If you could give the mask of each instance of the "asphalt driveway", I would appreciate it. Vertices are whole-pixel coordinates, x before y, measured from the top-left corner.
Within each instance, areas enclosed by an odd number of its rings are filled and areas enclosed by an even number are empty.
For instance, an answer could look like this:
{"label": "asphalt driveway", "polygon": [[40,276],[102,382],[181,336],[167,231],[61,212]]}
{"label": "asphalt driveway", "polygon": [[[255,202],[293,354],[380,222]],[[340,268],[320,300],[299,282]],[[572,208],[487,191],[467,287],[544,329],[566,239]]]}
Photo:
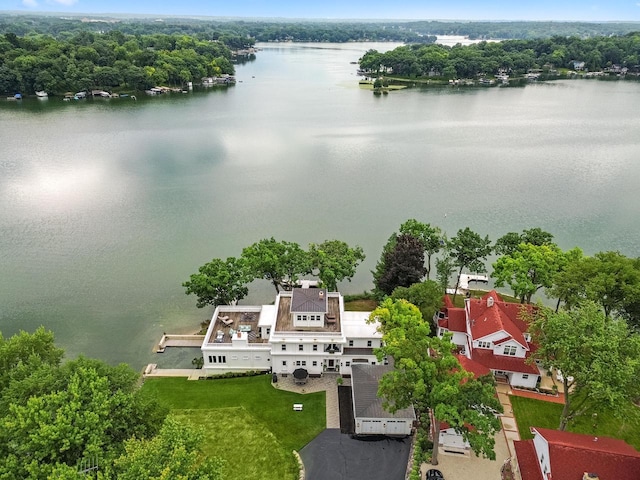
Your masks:
{"label": "asphalt driveway", "polygon": [[410,447],[410,437],[398,439],[381,436],[372,437],[364,440],[353,438],[349,435],[340,433],[340,429],[326,429],[300,451],[301,457],[305,467],[307,480],[404,480],[406,471]]}

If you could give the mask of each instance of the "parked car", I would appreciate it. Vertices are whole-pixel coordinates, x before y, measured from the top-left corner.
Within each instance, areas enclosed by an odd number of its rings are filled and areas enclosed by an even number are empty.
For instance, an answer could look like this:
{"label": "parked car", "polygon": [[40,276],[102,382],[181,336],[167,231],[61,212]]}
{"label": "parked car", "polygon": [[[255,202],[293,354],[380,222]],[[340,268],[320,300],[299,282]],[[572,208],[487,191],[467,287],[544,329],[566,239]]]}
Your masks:
{"label": "parked car", "polygon": [[444,480],[444,477],[440,470],[435,469],[431,469],[427,471],[426,476],[426,480]]}

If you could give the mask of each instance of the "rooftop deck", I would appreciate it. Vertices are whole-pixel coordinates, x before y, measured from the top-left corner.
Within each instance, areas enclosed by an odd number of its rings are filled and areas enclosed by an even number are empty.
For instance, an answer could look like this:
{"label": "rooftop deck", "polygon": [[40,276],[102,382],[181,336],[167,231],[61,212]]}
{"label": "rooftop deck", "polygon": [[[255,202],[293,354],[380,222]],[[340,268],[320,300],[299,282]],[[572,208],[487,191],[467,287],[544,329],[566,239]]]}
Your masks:
{"label": "rooftop deck", "polygon": [[335,317],[334,323],[327,323],[326,318],[321,327],[308,327],[304,328],[294,327],[293,323],[293,319],[290,311],[291,307],[291,296],[280,296],[275,329],[276,332],[316,332],[337,333],[341,333],[341,320],[339,302],[339,298],[330,295],[327,299],[328,315]]}
{"label": "rooftop deck", "polygon": [[[247,331],[249,343],[254,344],[266,343],[269,339],[261,339],[258,327],[259,312],[251,311],[219,311],[214,321],[214,327],[211,331],[210,337],[206,340],[208,344],[227,344],[231,343],[231,336],[238,331]],[[218,335],[221,331],[221,336]]]}

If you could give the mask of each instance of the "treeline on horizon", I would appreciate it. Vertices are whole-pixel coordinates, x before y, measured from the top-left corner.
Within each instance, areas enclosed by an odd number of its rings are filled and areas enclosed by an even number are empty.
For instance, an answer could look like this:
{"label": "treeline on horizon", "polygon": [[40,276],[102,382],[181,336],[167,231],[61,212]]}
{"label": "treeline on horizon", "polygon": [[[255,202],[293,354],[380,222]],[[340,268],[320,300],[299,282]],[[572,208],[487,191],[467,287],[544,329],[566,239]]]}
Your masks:
{"label": "treeline on horizon", "polygon": [[39,34],[58,36],[69,32],[90,31],[101,33],[117,30],[126,33],[140,35],[157,33],[195,35],[202,39],[216,39],[223,34],[254,39],[259,42],[280,41],[315,42],[378,41],[395,41],[407,43],[431,43],[433,35],[455,35],[466,36],[472,39],[522,39],[547,38],[554,36],[577,36],[583,38],[598,36],[622,35],[640,30],[640,22],[571,22],[549,21],[457,21],[423,20],[416,21],[388,20],[371,21],[363,20],[321,20],[253,19],[187,18],[183,17],[155,16],[129,18],[123,15],[102,16],[98,15],[77,16],[12,14],[0,14],[0,33],[14,33],[20,36]]}
{"label": "treeline on horizon", "polygon": [[499,42],[481,42],[468,46],[456,45],[452,47],[438,44],[428,45],[406,45],[384,53],[370,49],[360,60],[360,66],[362,70],[375,74],[391,72],[395,75],[415,78],[422,76],[440,76],[446,78],[470,78],[480,75],[495,74],[501,71],[517,74],[524,74],[531,70],[548,71],[552,69],[574,69],[574,62],[584,62],[583,68],[590,71],[598,71],[615,66],[625,67],[632,72],[640,72],[640,33],[636,32],[620,36],[603,36],[587,38],[557,36],[530,40],[507,40]]}

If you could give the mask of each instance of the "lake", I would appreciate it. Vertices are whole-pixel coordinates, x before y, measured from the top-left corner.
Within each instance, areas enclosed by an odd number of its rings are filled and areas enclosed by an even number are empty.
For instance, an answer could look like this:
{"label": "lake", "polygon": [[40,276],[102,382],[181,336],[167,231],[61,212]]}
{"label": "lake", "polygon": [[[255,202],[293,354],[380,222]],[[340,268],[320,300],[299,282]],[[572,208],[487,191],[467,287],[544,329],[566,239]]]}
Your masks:
{"label": "lake", "polygon": [[[181,283],[212,257],[239,256],[243,247],[268,236],[303,244],[337,238],[364,247],[367,258],[352,282],[340,285],[344,294],[371,290],[371,272],[388,237],[409,217],[440,226],[450,237],[466,225],[494,240],[505,233],[538,226],[553,233],[561,248],[581,247],[588,253],[616,249],[629,256],[640,256],[640,211],[637,188],[640,171],[640,83],[617,81],[561,81],[516,88],[414,88],[378,97],[358,86],[355,63],[368,48],[389,49],[393,44],[264,44],[255,61],[237,67],[236,87],[159,97],[63,102],[58,98],[0,103],[0,330],[4,336],[46,325],[70,357],[82,354],[139,368],[151,361],[165,367],[190,360],[195,352],[154,355],[151,350],[164,332],[193,332],[212,310],[195,308],[195,298],[186,296]],[[275,292],[266,282],[254,282],[247,302],[270,302]]]}

